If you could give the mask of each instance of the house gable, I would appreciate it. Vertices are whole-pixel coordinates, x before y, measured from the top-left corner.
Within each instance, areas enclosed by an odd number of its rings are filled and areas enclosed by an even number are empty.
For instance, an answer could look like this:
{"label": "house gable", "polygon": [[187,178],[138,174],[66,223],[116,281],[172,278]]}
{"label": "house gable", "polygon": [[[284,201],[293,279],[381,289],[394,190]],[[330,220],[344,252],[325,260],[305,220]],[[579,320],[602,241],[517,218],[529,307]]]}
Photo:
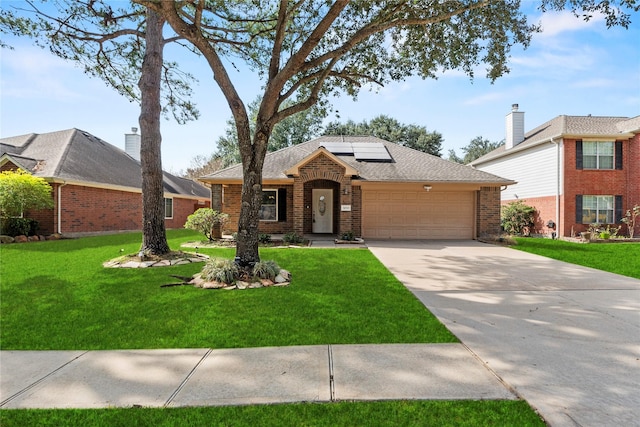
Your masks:
{"label": "house gable", "polygon": [[[316,159],[322,156],[326,157],[329,161],[338,165],[344,169],[343,176],[347,177],[356,176],[358,175],[358,171],[354,168],[343,161],[323,147],[320,147],[310,155],[306,157],[285,171],[285,175],[297,177],[300,176],[300,170]],[[314,179],[329,179],[335,181],[340,181],[340,177],[318,177]],[[312,169],[316,175],[325,172],[322,168],[316,168]]]}

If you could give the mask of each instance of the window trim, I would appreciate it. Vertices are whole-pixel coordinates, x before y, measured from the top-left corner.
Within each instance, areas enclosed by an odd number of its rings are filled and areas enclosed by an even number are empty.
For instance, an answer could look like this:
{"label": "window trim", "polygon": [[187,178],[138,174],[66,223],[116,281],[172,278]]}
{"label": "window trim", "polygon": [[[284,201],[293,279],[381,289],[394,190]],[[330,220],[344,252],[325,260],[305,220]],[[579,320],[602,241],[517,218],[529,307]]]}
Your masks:
{"label": "window trim", "polygon": [[[278,203],[278,199],[279,193],[277,188],[265,188],[267,189],[262,189],[262,193],[267,192],[271,192],[275,193],[275,200],[274,204],[275,208],[275,218],[273,219],[265,219],[259,218],[259,221],[264,222],[278,222],[278,208],[279,204]],[[270,206],[272,205],[268,205],[266,206]],[[262,208],[262,203],[261,206]]]}
{"label": "window trim", "polygon": [[[581,213],[580,211],[581,219],[580,224],[597,224],[599,225],[614,224],[616,219],[616,195],[581,195]],[[584,222],[585,198],[595,198],[595,209],[593,209],[595,212],[595,221]],[[600,209],[598,202],[601,198],[610,198],[612,209]],[[611,212],[611,217],[612,221],[599,222],[599,218],[600,214],[603,213],[608,217],[608,212]]]}
{"label": "window trim", "polygon": [[[173,198],[169,197],[164,197],[164,219],[173,219],[174,207]],[[167,216],[167,201],[171,201],[171,215],[169,216]]]}
{"label": "window trim", "polygon": [[[607,171],[616,169],[616,141],[598,140],[582,140],[582,163],[583,169],[588,170],[607,170]],[[587,167],[584,159],[587,154],[585,154],[586,149],[586,144],[595,144],[596,149],[595,155],[596,163],[595,167]],[[611,144],[612,153],[611,156],[602,154],[600,154],[600,148],[601,144]],[[605,157],[611,157],[611,168],[605,168],[601,167],[601,158]],[[594,156],[592,153],[588,156]]]}

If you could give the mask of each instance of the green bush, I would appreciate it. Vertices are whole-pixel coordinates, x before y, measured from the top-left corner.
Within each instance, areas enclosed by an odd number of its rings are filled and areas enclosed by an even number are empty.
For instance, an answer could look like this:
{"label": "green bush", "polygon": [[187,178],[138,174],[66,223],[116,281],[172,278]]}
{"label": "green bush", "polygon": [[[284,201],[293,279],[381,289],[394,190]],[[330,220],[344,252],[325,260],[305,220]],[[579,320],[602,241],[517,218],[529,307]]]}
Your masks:
{"label": "green bush", "polygon": [[258,236],[258,241],[261,243],[266,244],[271,243],[271,234],[261,233]]}
{"label": "green bush", "polygon": [[200,208],[192,214],[188,216],[184,228],[189,229],[203,233],[208,240],[211,241],[221,237],[221,228],[228,222],[229,218],[228,214],[221,213],[210,208]]}
{"label": "green bush", "polygon": [[354,231],[345,231],[347,232],[343,232],[340,236],[340,240],[349,241],[353,241],[355,240],[355,236],[353,232]]}
{"label": "green bush", "polygon": [[214,281],[228,284],[232,284],[240,277],[240,271],[237,264],[233,260],[221,258],[211,258],[205,265],[202,270],[201,275],[202,279],[209,281]]}
{"label": "green bush", "polygon": [[9,218],[2,218],[1,234],[10,235],[8,236],[14,237],[19,235],[23,235],[30,236],[37,234],[39,227],[39,221],[29,218],[11,217]]}
{"label": "green bush", "polygon": [[534,223],[534,218],[536,211],[534,207],[526,205],[523,201],[517,200],[501,207],[501,217],[503,229],[508,233],[512,235],[529,235]]}
{"label": "green bush", "polygon": [[262,279],[267,279],[274,280],[279,273],[280,272],[280,268],[276,262],[272,260],[267,260],[265,261],[260,261],[255,264],[253,268],[253,276]]}
{"label": "green bush", "polygon": [[284,243],[293,244],[302,243],[304,240],[303,236],[300,235],[295,232],[291,232],[284,234],[283,241]]}

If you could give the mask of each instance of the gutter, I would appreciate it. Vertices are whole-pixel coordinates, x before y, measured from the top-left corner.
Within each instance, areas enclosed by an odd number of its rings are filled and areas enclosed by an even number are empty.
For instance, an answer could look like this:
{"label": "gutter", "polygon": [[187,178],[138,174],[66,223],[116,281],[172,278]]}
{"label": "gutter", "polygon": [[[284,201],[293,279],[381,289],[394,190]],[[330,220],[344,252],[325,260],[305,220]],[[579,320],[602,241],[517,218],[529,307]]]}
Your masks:
{"label": "gutter", "polygon": [[61,226],[62,224],[62,187],[63,187],[68,184],[66,183],[68,182],[62,181],[59,186],[58,189],[58,216],[57,233],[62,234]]}
{"label": "gutter", "polygon": [[556,145],[556,189],[555,200],[556,204],[555,215],[555,221],[557,232],[557,236],[558,238],[563,235],[560,230],[561,224],[559,220],[560,204],[560,143],[562,139],[558,141],[554,141],[554,137],[549,137],[549,143]]}

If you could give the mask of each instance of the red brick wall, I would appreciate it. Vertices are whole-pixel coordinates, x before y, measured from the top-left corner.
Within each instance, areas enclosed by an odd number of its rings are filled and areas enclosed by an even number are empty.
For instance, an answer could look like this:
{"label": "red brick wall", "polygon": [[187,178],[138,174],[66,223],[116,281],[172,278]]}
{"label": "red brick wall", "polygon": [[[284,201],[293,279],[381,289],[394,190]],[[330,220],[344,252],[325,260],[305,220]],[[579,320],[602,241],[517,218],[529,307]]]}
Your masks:
{"label": "red brick wall", "polygon": [[478,212],[476,225],[477,229],[477,235],[480,237],[484,236],[499,235],[501,231],[500,222],[500,200],[501,196],[500,187],[481,187],[480,191],[477,192],[477,202]]}
{"label": "red brick wall", "polygon": [[561,230],[562,236],[570,236],[572,232],[576,235],[588,229],[589,224],[580,224],[576,222],[576,195],[623,195],[623,211],[633,206],[633,199],[640,195],[639,173],[640,155],[638,146],[640,142],[639,135],[633,139],[623,141],[623,170],[602,170],[576,169],[576,139],[564,139],[564,182],[562,219],[564,226]]}
{"label": "red brick wall", "polygon": [[[283,234],[293,231],[293,185],[272,185],[264,184],[263,189],[278,189],[282,188],[286,189],[287,205],[286,221],[260,221],[258,228],[260,233],[275,234]],[[230,234],[237,231],[241,204],[241,195],[242,187],[239,183],[238,185],[229,185],[224,188],[224,202],[222,206],[222,212],[230,215],[230,219],[225,231]]]}
{"label": "red brick wall", "polygon": [[[533,234],[547,234],[553,231],[546,226],[549,220],[556,222],[556,196],[548,196],[546,197],[526,198],[518,199],[527,205],[535,207],[536,211],[534,219],[534,229],[530,231]],[[511,200],[503,200],[501,205],[506,205],[517,200],[516,198]],[[556,230],[558,230],[558,225],[556,225]]]}
{"label": "red brick wall", "polygon": [[198,208],[206,208],[210,207],[210,200],[207,200],[200,203],[196,200],[173,197],[173,217],[165,219],[165,227],[168,229],[174,229],[183,228],[188,216],[195,212]]}

